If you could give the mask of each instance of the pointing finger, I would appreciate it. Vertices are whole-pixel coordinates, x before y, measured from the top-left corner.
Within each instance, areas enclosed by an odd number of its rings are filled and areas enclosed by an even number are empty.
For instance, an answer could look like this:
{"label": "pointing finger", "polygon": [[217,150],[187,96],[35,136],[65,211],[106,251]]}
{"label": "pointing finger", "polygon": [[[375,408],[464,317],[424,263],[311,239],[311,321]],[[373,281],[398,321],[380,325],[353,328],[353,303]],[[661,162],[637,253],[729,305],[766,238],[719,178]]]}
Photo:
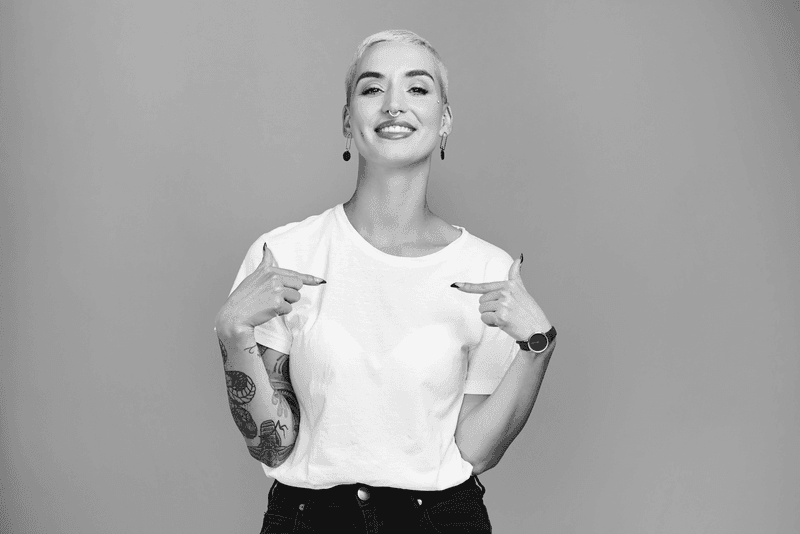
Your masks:
{"label": "pointing finger", "polygon": [[[279,268],[275,267],[274,271],[282,275],[297,278],[301,283],[301,285],[312,285],[317,286],[326,283],[324,279],[308,274],[301,273],[289,269]],[[294,287],[294,289],[300,289],[300,287]]]}
{"label": "pointing finger", "polygon": [[[262,249],[264,254],[262,260],[263,263],[273,268],[274,271],[280,274],[295,277],[301,281],[300,286],[305,285],[318,285],[326,283],[324,279],[307,274],[300,273],[289,269],[285,269],[278,267],[273,254],[265,242]],[[286,284],[284,279],[284,284],[295,289],[300,289],[300,287],[294,287],[297,283]]]}
{"label": "pointing finger", "polygon": [[461,291],[469,293],[487,293],[490,291],[501,289],[506,285],[506,281],[500,281],[496,282],[476,283],[455,283],[450,287],[455,287]]}

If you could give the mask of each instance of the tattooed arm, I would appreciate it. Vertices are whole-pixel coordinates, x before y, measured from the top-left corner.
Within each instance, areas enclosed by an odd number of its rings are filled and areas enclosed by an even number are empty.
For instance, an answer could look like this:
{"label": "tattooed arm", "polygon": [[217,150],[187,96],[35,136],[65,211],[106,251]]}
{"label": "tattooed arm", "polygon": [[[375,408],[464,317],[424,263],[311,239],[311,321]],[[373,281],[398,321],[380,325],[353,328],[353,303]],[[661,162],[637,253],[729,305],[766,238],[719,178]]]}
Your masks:
{"label": "tattooed arm", "polygon": [[251,456],[270,467],[277,467],[285,461],[293,449],[298,432],[300,419],[299,406],[290,381],[289,368],[289,356],[257,343],[252,329],[236,332],[218,328],[217,332],[224,365],[230,409],[237,426],[244,437]]}

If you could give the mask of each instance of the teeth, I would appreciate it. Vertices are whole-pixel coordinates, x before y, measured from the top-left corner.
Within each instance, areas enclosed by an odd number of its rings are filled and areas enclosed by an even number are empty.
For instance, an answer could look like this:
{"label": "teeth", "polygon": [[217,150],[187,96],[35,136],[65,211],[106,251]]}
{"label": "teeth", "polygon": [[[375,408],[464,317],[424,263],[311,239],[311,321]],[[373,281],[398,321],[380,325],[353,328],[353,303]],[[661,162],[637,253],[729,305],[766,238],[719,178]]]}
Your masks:
{"label": "teeth", "polygon": [[401,133],[412,132],[413,130],[409,128],[401,126],[395,125],[384,127],[378,130],[381,131],[395,133]]}

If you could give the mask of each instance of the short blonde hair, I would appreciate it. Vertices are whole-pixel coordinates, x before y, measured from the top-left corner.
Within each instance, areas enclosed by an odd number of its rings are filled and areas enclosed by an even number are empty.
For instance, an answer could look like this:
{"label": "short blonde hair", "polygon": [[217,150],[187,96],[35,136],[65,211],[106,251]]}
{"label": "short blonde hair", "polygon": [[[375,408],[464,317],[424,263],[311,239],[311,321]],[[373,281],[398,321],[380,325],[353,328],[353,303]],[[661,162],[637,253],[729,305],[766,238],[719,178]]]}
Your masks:
{"label": "short blonde hair", "polygon": [[369,47],[381,42],[398,42],[422,46],[432,53],[439,80],[440,89],[444,103],[447,104],[448,80],[447,70],[438,53],[435,49],[427,40],[416,34],[407,30],[388,30],[379,32],[368,37],[359,45],[348,69],[345,81],[346,97],[346,104],[349,106],[354,88],[354,84],[358,62]]}

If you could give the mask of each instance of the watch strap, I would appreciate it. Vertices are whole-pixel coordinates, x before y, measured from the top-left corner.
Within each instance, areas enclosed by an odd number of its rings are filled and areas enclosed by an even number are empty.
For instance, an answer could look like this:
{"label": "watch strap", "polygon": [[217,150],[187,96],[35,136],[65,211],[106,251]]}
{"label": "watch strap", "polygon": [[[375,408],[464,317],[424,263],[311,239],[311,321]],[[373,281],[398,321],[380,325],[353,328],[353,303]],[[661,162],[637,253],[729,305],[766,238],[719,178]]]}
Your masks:
{"label": "watch strap", "polygon": [[[547,350],[547,349],[555,338],[556,336],[556,330],[553,325],[550,330],[544,334],[548,341],[547,347],[543,350]],[[527,339],[522,341],[516,341],[522,350],[527,351],[536,352],[531,349]],[[542,350],[538,352],[543,352]],[[536,333],[532,334],[535,335]]]}

